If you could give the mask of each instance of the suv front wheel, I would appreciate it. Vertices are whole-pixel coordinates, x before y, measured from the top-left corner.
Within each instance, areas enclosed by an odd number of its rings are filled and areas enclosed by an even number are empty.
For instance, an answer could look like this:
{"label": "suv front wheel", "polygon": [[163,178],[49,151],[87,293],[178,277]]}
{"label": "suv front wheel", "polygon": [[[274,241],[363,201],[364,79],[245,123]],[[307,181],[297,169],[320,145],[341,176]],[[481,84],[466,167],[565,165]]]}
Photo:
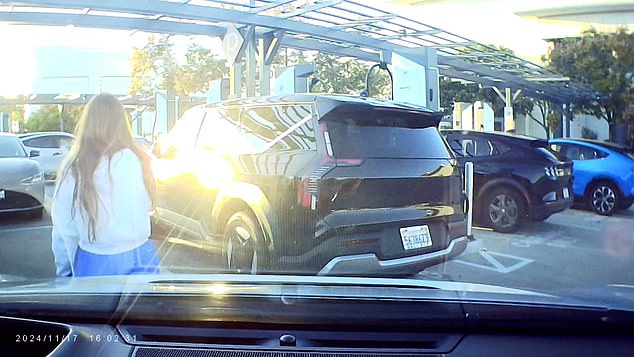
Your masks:
{"label": "suv front wheel", "polygon": [[262,248],[264,238],[256,218],[249,212],[240,211],[230,216],[225,227],[223,235],[224,246],[223,253],[223,260],[225,268],[231,273],[248,274],[257,274],[261,270],[266,258],[266,254]]}

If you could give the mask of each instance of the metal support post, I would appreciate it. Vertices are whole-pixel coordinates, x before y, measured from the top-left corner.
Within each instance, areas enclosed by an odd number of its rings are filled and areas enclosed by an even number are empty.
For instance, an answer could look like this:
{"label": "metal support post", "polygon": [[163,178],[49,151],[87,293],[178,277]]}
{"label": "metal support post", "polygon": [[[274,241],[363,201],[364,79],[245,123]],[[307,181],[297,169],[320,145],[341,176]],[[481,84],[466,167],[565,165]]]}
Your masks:
{"label": "metal support post", "polygon": [[573,113],[571,108],[571,104],[563,104],[562,106],[563,118],[562,122],[563,126],[563,136],[566,138],[570,138],[570,130],[571,122],[573,118]]}
{"label": "metal support post", "polygon": [[270,70],[271,66],[266,64],[265,60],[267,45],[268,41],[264,38],[259,40],[258,49],[258,61],[259,69],[260,91],[260,95],[270,95]]}
{"label": "metal support post", "polygon": [[64,104],[60,104],[59,106],[58,104],[59,117],[59,121],[60,131],[64,132],[64,123],[63,116],[64,108]]}
{"label": "metal support post", "polygon": [[474,196],[473,191],[474,167],[472,162],[466,162],[465,165],[465,178],[464,176],[465,184],[465,192],[467,203],[467,236],[469,240],[473,240],[473,235],[472,231],[473,219]]}
{"label": "metal support post", "polygon": [[241,97],[242,92],[241,88],[242,84],[241,62],[245,52],[248,43],[243,39],[253,37],[254,29],[253,25],[248,29],[245,37],[234,25],[229,25],[223,38],[222,43],[222,47],[230,67],[230,96],[236,98]]}
{"label": "metal support post", "polygon": [[247,32],[246,43],[247,47],[246,56],[246,89],[247,97],[251,97],[255,96],[256,92],[256,41],[255,32],[252,28]]}
{"label": "metal support post", "polygon": [[509,88],[505,88],[505,106],[508,107],[512,107],[512,103],[513,99],[512,98],[511,89]]}
{"label": "metal support post", "polygon": [[230,96],[236,98],[240,98],[241,96],[242,79],[241,76],[241,62],[235,62],[230,68]]}
{"label": "metal support post", "polygon": [[173,128],[178,118],[177,98],[174,91],[170,90],[166,91],[167,103],[167,124],[168,130]]}
{"label": "metal support post", "polygon": [[285,33],[284,31],[275,31],[267,34],[259,40],[258,57],[259,70],[260,90],[260,95],[269,95],[271,92],[270,82],[271,72],[271,65],[280,47],[281,41]]}
{"label": "metal support post", "polygon": [[505,96],[504,101],[505,99],[504,118],[504,132],[508,132],[515,129],[515,123],[512,103],[513,101],[513,96],[510,88],[506,87],[505,90]]}

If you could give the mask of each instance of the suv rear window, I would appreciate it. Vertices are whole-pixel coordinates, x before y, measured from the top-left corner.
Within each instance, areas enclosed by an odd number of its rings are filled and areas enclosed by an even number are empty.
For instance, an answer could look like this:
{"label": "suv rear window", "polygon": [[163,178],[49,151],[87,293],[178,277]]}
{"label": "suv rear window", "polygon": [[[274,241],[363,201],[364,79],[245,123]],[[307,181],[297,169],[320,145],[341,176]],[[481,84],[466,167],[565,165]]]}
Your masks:
{"label": "suv rear window", "polygon": [[341,159],[370,158],[437,158],[448,159],[452,157],[445,143],[436,127],[413,128],[404,121],[396,120],[370,120],[364,117],[362,124],[355,118],[339,118],[327,122],[327,127],[330,138],[334,156]]}

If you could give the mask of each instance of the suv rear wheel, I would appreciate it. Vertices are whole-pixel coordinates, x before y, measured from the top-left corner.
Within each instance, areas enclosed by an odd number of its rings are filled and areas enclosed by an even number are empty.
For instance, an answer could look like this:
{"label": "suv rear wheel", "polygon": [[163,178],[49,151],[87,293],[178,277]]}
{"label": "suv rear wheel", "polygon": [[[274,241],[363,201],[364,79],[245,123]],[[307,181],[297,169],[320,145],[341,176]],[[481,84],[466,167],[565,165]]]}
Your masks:
{"label": "suv rear wheel", "polygon": [[498,232],[505,233],[511,233],[517,231],[520,227],[526,211],[526,205],[523,198],[513,189],[506,187],[499,187],[492,190],[486,194],[481,206],[482,218],[487,226]]}
{"label": "suv rear wheel", "polygon": [[594,184],[589,192],[588,198],[588,202],[593,210],[599,215],[610,216],[620,207],[620,198],[616,188],[611,182],[602,181]]}
{"label": "suv rear wheel", "polygon": [[230,272],[244,274],[257,274],[261,270],[266,258],[266,254],[262,248],[264,238],[256,218],[250,212],[240,211],[230,216],[224,229],[223,238],[224,243],[223,256],[224,267]]}

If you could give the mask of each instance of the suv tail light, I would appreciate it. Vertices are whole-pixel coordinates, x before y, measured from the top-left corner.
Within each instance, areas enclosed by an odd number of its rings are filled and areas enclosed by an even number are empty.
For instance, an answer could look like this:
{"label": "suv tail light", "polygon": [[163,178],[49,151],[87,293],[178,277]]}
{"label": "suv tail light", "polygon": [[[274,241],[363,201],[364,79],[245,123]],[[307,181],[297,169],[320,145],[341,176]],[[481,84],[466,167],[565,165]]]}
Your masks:
{"label": "suv tail light", "polygon": [[363,163],[363,159],[335,159],[334,156],[328,132],[325,123],[321,123],[320,127],[324,140],[326,154],[323,160],[317,169],[307,176],[299,179],[297,183],[297,203],[303,207],[315,210],[317,206],[317,201],[319,198],[319,191],[320,181],[326,173],[336,167],[342,167],[359,166]]}

